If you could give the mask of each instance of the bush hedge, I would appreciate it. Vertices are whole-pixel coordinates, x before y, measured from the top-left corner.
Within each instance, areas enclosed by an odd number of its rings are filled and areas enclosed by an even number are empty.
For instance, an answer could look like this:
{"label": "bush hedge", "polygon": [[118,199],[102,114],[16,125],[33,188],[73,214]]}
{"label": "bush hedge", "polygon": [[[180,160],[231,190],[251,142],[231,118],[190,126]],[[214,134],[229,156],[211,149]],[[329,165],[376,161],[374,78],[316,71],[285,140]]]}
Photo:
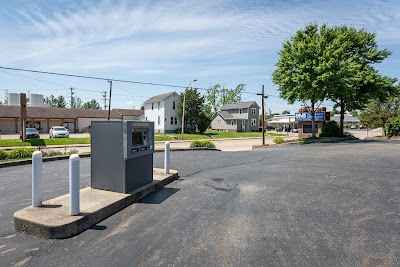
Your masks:
{"label": "bush hedge", "polygon": [[282,143],[284,142],[284,138],[280,136],[277,136],[273,138],[273,142],[277,144]]}
{"label": "bush hedge", "polygon": [[[5,149],[0,149],[0,160],[27,159],[32,157],[33,152],[37,151],[37,149],[33,148],[18,148],[9,151],[3,150]],[[42,156],[44,157],[48,157],[66,155],[77,154],[79,151],[75,149],[71,149],[69,152],[58,150],[52,150],[48,149],[50,150],[42,150]]]}
{"label": "bush hedge", "polygon": [[395,136],[399,136],[400,134],[400,116],[394,116],[396,117],[392,117],[386,122],[385,127],[386,134],[390,137]]}
{"label": "bush hedge", "polygon": [[340,137],[342,136],[341,133],[339,126],[336,121],[328,121],[326,122],[325,122],[321,130],[321,135],[320,133],[319,137]]}
{"label": "bush hedge", "polygon": [[195,148],[199,147],[206,148],[215,148],[215,144],[212,142],[208,140],[196,140],[198,141],[193,141],[190,146],[190,148]]}

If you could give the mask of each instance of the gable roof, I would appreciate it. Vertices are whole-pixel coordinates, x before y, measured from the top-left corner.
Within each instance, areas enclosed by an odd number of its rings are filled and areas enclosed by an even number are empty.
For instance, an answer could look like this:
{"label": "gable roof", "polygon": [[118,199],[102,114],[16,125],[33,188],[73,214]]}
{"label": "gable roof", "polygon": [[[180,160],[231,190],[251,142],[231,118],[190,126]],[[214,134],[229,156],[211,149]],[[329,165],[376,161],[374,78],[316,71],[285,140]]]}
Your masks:
{"label": "gable roof", "polygon": [[113,109],[113,111],[114,111],[121,115],[122,116],[135,116],[139,117],[144,114],[144,110],[125,109]]}
{"label": "gable roof", "polygon": [[221,111],[224,110],[239,109],[244,108],[248,108],[254,104],[259,108],[261,107],[254,101],[247,101],[249,102],[244,102],[232,104],[226,104],[221,107]]}
{"label": "gable roof", "polygon": [[221,116],[223,119],[235,119],[235,118],[233,115],[226,111],[218,111],[218,112]]}
{"label": "gable roof", "polygon": [[170,96],[176,94],[176,92],[171,92],[163,94],[155,96],[154,96],[145,101],[144,104],[149,103],[156,102],[164,100]]}

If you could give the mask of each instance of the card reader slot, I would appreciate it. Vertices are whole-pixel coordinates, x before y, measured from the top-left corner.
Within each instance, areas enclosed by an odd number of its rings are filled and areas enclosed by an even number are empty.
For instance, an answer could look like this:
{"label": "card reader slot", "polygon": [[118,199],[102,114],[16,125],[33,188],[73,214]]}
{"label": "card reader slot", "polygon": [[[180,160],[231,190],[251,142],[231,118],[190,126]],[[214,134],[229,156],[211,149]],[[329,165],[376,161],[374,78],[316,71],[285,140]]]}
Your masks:
{"label": "card reader slot", "polygon": [[139,152],[139,148],[133,148],[132,150],[131,148],[131,153]]}
{"label": "card reader slot", "polygon": [[147,150],[147,147],[142,147],[141,146],[140,151],[143,151]]}

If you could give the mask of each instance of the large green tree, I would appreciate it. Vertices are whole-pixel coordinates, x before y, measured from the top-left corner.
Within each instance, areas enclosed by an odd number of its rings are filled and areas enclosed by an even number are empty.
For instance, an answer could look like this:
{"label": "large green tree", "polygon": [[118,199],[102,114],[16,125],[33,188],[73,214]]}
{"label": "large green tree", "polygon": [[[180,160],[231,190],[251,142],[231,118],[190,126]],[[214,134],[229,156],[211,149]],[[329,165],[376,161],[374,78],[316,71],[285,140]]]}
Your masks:
{"label": "large green tree", "polygon": [[330,71],[332,72],[331,81],[333,86],[330,87],[328,98],[336,104],[340,109],[340,125],[341,132],[343,135],[343,124],[345,111],[352,111],[363,108],[368,102],[371,99],[379,98],[380,100],[385,101],[387,97],[395,95],[396,91],[393,85],[396,79],[392,79],[382,76],[374,69],[373,64],[380,63],[391,54],[387,49],[379,50],[376,40],[376,34],[346,26],[335,26],[328,29],[333,38],[328,51],[332,52],[330,62]]}
{"label": "large green tree", "polygon": [[[193,128],[197,126],[201,123],[201,125],[207,124],[207,120],[208,116],[205,115],[203,111],[204,111],[203,107],[205,100],[204,96],[202,96],[196,88],[187,88],[184,93],[181,93],[180,97],[180,101],[178,105],[178,116],[182,122],[182,114],[184,98],[185,98],[185,102],[184,131],[187,132],[188,128]],[[201,130],[205,127],[201,127],[200,126]]]}
{"label": "large green tree", "polygon": [[317,102],[321,102],[326,98],[332,100],[340,110],[341,119],[340,126],[343,135],[343,126],[344,114],[346,110],[350,111],[361,109],[371,99],[377,98],[384,100],[390,96],[397,95],[393,84],[397,80],[382,76],[373,68],[373,64],[381,62],[391,54],[387,49],[379,50],[375,38],[375,34],[345,26],[339,26],[329,27],[325,25],[319,26],[315,23],[306,26],[283,44],[283,48],[279,53],[280,57],[276,65],[277,69],[273,73],[273,80],[279,87],[280,95],[290,103],[301,100],[306,106],[309,101],[312,115],[313,138],[315,135],[314,109]]}
{"label": "large green tree", "polygon": [[283,48],[279,52],[279,58],[276,64],[277,68],[273,71],[272,78],[273,82],[279,86],[278,90],[280,94],[280,96],[292,104],[296,101],[301,101],[306,106],[310,107],[312,118],[312,137],[316,138],[315,117],[315,108],[326,98],[332,81],[329,62],[331,58],[330,54],[334,52],[329,50],[329,45],[333,38],[330,34],[326,25],[319,28],[317,24],[308,24],[305,28],[300,30],[293,36],[283,44]]}

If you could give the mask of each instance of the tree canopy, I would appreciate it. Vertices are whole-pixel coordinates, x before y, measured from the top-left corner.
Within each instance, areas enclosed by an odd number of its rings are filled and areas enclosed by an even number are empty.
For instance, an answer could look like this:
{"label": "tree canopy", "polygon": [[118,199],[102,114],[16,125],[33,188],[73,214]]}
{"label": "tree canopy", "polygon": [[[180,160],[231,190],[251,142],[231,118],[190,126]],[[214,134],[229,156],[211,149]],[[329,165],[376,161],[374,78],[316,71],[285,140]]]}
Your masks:
{"label": "tree canopy", "polygon": [[184,131],[186,131],[190,128],[195,127],[201,125],[199,128],[200,132],[204,129],[205,132],[210,122],[209,117],[204,114],[203,106],[205,101],[204,96],[201,95],[196,88],[186,88],[184,93],[181,93],[180,100],[178,107],[178,116],[182,122],[183,101],[185,97],[185,104]]}
{"label": "tree canopy", "polygon": [[208,89],[205,95],[206,105],[205,110],[210,111],[211,115],[220,109],[222,105],[229,104],[240,103],[242,98],[241,97],[241,93],[245,90],[246,84],[241,83],[236,86],[236,88],[232,89],[225,88],[225,86],[221,86],[220,84],[216,84]]}
{"label": "tree canopy", "polygon": [[370,33],[364,30],[357,30],[353,27],[343,26],[328,27],[324,23],[320,28],[315,22],[300,30],[283,44],[283,48],[279,52],[279,58],[272,76],[273,80],[279,87],[280,95],[290,103],[297,101],[303,102],[307,107],[309,102],[312,114],[313,136],[315,138],[315,106],[325,99],[330,99],[340,108],[341,118],[341,130],[343,134],[343,124],[344,112],[359,109],[366,105],[371,98],[378,98],[383,100],[398,93],[393,84],[397,81],[381,75],[373,68],[373,64],[381,62],[391,54],[387,49],[379,50],[375,37],[375,33]]}
{"label": "tree canopy", "polygon": [[100,105],[95,99],[91,99],[93,100],[87,102],[82,105],[82,108],[85,109],[99,109],[97,110],[101,109],[100,106]]}

